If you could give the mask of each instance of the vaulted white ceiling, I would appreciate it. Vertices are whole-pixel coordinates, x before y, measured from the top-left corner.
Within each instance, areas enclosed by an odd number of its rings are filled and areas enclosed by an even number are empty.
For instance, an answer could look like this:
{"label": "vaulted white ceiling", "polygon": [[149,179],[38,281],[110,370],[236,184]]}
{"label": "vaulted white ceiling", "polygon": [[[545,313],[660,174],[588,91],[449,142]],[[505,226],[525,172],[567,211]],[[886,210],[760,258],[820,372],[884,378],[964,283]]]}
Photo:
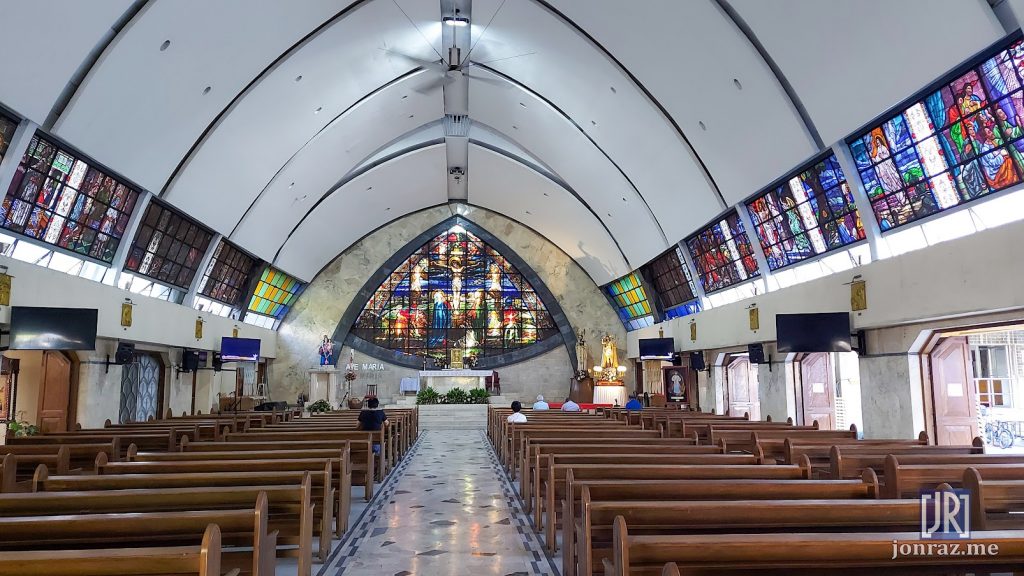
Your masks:
{"label": "vaulted white ceiling", "polygon": [[33,121],[222,234],[246,250],[307,281],[352,243],[376,228],[417,210],[449,201],[443,92],[434,82],[439,73],[416,62],[447,57],[441,20],[456,5],[472,16],[469,86],[468,202],[508,215],[543,234],[577,261],[599,285],[637,268],[725,210],[1003,35],[986,2],[959,0],[824,2],[820,0],[408,0],[90,0],[39,0],[5,4],[0,44],[0,104]]}

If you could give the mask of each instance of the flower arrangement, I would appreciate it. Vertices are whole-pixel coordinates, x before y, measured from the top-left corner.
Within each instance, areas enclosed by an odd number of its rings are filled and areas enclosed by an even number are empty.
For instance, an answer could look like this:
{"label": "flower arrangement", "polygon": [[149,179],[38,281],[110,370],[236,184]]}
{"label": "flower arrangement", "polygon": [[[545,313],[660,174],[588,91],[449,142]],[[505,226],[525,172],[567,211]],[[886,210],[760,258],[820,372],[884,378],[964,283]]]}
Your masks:
{"label": "flower arrangement", "polygon": [[483,388],[477,388],[467,391],[460,388],[454,388],[450,390],[445,394],[441,394],[431,387],[427,387],[417,393],[417,405],[446,404],[488,404],[490,394]]}
{"label": "flower arrangement", "polygon": [[326,399],[321,399],[309,405],[307,409],[312,413],[329,412],[333,409],[331,405]]}

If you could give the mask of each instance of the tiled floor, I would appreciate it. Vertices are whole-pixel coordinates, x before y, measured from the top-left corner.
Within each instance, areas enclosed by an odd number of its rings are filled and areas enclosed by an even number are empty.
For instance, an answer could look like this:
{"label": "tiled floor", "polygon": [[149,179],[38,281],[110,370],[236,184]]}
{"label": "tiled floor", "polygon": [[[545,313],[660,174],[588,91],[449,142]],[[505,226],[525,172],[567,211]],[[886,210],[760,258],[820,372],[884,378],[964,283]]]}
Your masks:
{"label": "tiled floor", "polygon": [[521,510],[506,477],[502,472],[482,431],[456,430],[423,431],[418,443],[370,505],[360,521],[352,527],[351,535],[320,572],[321,576],[350,575],[396,576],[427,575],[511,575],[524,576],[557,574]]}

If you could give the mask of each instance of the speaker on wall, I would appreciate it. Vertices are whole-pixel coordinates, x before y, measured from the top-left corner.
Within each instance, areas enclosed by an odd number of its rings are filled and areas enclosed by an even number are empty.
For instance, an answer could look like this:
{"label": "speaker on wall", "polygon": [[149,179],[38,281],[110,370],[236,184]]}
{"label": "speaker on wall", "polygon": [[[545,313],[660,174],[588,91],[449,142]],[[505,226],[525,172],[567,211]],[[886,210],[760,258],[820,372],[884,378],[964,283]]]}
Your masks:
{"label": "speaker on wall", "polygon": [[222,370],[223,364],[222,357],[220,352],[214,352],[212,359],[212,366],[215,372],[218,372]]}
{"label": "speaker on wall", "polygon": [[748,358],[751,363],[757,364],[761,364],[765,363],[764,347],[762,343],[748,344]]}
{"label": "speaker on wall", "polygon": [[672,359],[671,360],[672,366],[682,366],[682,354],[677,352],[672,355]]}
{"label": "speaker on wall", "polygon": [[118,342],[118,343],[114,358],[116,365],[122,365],[131,363],[135,352],[135,347],[134,343],[122,342]]}
{"label": "speaker on wall", "polygon": [[703,352],[701,351],[695,351],[690,353],[690,367],[693,369],[698,371],[703,370],[706,368]]}
{"label": "speaker on wall", "polygon": [[855,334],[855,338],[853,343],[856,351],[858,355],[862,356],[867,355],[867,349],[866,347],[867,343],[865,330],[858,330]]}

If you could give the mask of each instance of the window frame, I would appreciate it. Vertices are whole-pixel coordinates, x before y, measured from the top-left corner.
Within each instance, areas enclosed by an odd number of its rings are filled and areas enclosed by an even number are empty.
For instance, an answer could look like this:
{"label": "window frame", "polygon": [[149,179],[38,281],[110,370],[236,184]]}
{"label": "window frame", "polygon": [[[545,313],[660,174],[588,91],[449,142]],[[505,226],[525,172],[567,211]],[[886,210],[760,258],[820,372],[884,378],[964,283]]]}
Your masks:
{"label": "window frame", "polygon": [[[694,271],[706,297],[756,280],[763,277],[764,273],[760,268],[754,249],[754,243],[750,241],[750,233],[746,228],[736,206],[732,206],[683,239],[682,243],[690,254],[696,270]],[[752,260],[754,265],[754,272],[746,271],[747,277],[735,282],[710,290],[704,282],[705,272],[701,269],[700,258],[703,254],[695,254],[690,245],[691,240],[696,240],[701,245],[701,236],[706,232],[710,232],[714,226],[719,226],[723,222],[727,222],[734,215],[745,236],[751,252],[749,256]],[[741,264],[745,256],[741,255],[736,259],[730,260],[729,265]],[[719,243],[718,248],[728,245],[728,238],[725,244]],[[713,269],[718,270],[724,268],[720,266]],[[730,230],[730,238],[735,244],[735,238],[731,238]]]}
{"label": "window frame", "polygon": [[[201,270],[202,265],[216,235],[212,230],[176,208],[154,197],[148,204],[145,212],[141,215],[122,267],[123,271],[152,280],[159,283],[187,293]],[[144,273],[130,267],[136,247],[142,251],[137,267],[141,268],[148,256],[172,262],[172,267],[176,265],[186,269],[184,262],[180,264],[168,258],[173,250],[175,255],[180,254],[182,249],[188,249],[198,249],[199,253],[193,266],[186,267],[193,270],[188,282],[183,285],[177,283],[176,279],[182,271],[177,272],[174,281],[159,277],[159,273],[153,274],[148,270]],[[192,237],[193,241],[200,232],[207,235],[206,246],[202,247],[188,239],[189,232],[185,231],[183,238],[177,238],[177,228],[174,229],[173,237],[164,254],[160,254],[163,242],[158,243],[154,251],[148,250],[157,231],[164,237],[171,232],[157,229],[164,213],[168,213],[179,220],[197,228]],[[154,218],[154,223],[148,223],[149,211],[158,208],[162,211]],[[144,244],[137,244],[147,228],[150,230]]]}

